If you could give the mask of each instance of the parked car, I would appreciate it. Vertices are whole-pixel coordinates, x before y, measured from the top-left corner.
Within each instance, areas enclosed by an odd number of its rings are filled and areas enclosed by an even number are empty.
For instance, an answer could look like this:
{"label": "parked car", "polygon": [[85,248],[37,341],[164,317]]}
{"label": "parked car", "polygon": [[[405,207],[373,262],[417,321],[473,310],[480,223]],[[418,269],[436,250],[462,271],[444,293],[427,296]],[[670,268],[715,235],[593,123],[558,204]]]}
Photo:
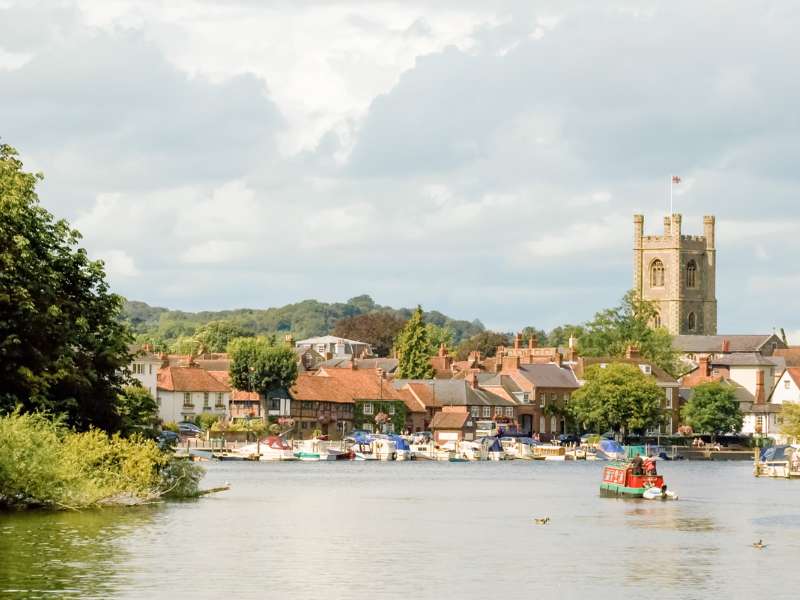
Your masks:
{"label": "parked car", "polygon": [[190,422],[182,422],[178,424],[179,432],[182,435],[191,437],[195,437],[199,436],[202,432],[201,428],[195,424]]}
{"label": "parked car", "polygon": [[160,447],[164,448],[168,446],[173,446],[179,443],[179,435],[171,430],[164,430],[157,436],[156,440]]}

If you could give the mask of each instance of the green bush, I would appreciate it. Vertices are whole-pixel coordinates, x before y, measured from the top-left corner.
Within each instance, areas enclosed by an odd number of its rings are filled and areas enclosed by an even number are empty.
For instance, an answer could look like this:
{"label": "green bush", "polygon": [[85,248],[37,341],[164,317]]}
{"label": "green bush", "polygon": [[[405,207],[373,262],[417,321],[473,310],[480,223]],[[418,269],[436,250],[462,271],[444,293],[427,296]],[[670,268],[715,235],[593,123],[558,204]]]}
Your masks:
{"label": "green bush", "polygon": [[155,500],[165,495],[197,495],[197,485],[203,473],[177,465],[178,461],[168,453],[162,452],[156,444],[139,436],[124,438],[116,434],[111,437],[96,428],[82,433],[72,432],[60,422],[35,413],[25,414],[14,413],[0,418],[0,507],[41,507],[59,509],[76,509],[115,504],[139,504]]}
{"label": "green bush", "polygon": [[177,433],[179,433],[179,427],[177,423],[173,421],[168,421],[170,422],[165,422],[162,426],[162,430],[166,430],[171,431]]}

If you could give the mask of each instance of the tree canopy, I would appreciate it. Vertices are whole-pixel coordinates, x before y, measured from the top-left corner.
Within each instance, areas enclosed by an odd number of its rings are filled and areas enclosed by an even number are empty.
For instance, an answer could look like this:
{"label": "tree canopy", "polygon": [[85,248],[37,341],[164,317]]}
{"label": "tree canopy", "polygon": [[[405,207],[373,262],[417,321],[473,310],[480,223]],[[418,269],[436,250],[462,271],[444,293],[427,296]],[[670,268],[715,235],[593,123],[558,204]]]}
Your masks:
{"label": "tree canopy", "polygon": [[593,429],[599,432],[610,429],[616,432],[641,433],[660,424],[662,420],[661,403],[664,393],[653,379],[643,374],[637,366],[624,363],[610,363],[604,368],[599,365],[593,365],[588,368],[585,375],[585,384],[573,393],[569,405],[569,410],[576,423],[580,424],[584,430]]}
{"label": "tree canopy", "polygon": [[331,335],[364,342],[371,344],[374,352],[379,356],[388,356],[392,349],[397,336],[406,322],[395,314],[383,312],[373,312],[345,318],[338,320]]}
{"label": "tree canopy", "polygon": [[69,425],[82,429],[94,426],[111,431],[120,429],[123,419],[117,399],[126,381],[125,370],[131,359],[127,346],[132,341],[125,325],[119,319],[123,300],[109,291],[102,262],[90,260],[85,250],[79,247],[80,234],[64,220],[57,220],[39,204],[36,186],[43,176],[25,172],[15,150],[7,145],[0,145],[0,413],[9,413],[19,406],[24,411],[38,410],[64,415]]}
{"label": "tree canopy", "polygon": [[691,399],[682,407],[681,414],[683,421],[697,433],[708,433],[714,435],[720,433],[738,432],[742,426],[743,418],[732,386],[717,382],[707,382],[694,387]]}
{"label": "tree canopy", "polygon": [[795,442],[800,441],[800,403],[790,402],[786,402],[782,404],[781,415],[783,422],[781,428],[781,433],[795,440]]}
{"label": "tree canopy", "polygon": [[398,338],[396,348],[399,361],[397,371],[397,377],[403,379],[425,379],[433,376],[433,368],[430,362],[431,352],[431,342],[428,335],[428,329],[424,323],[422,310],[419,306],[405,325]]}
{"label": "tree canopy", "polygon": [[656,309],[652,303],[639,299],[635,292],[630,291],[623,298],[619,306],[598,312],[592,320],[584,325],[578,336],[578,347],[582,356],[592,356],[624,357],[629,346],[634,345],[638,347],[641,355],[674,376],[678,374],[678,355],[672,348],[672,338],[665,328],[652,328],[651,324],[656,314]]}
{"label": "tree canopy", "polygon": [[508,334],[491,331],[484,331],[472,337],[458,345],[456,355],[459,360],[465,360],[472,351],[479,351],[483,357],[491,357],[495,356],[498,346],[504,346],[509,344],[509,338]]}
{"label": "tree canopy", "polygon": [[298,374],[297,357],[293,350],[284,344],[276,344],[274,339],[264,338],[239,338],[230,342],[229,349],[231,362],[229,372],[232,386],[238,389],[258,393],[265,397],[271,392],[290,388],[296,381]]}
{"label": "tree canopy", "polygon": [[212,321],[200,327],[193,336],[197,343],[198,352],[203,353],[207,352],[216,353],[226,352],[229,344],[232,340],[242,337],[251,337],[252,335],[236,324],[231,322],[222,320],[223,321]]}

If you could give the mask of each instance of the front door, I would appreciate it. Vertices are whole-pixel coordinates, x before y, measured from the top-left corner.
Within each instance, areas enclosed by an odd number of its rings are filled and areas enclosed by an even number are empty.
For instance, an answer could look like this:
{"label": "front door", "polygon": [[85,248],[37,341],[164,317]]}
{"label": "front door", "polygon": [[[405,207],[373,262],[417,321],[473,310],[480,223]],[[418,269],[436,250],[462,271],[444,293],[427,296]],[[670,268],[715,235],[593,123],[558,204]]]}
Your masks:
{"label": "front door", "polygon": [[527,433],[528,435],[532,435],[533,422],[532,415],[520,415],[520,428],[523,433]]}

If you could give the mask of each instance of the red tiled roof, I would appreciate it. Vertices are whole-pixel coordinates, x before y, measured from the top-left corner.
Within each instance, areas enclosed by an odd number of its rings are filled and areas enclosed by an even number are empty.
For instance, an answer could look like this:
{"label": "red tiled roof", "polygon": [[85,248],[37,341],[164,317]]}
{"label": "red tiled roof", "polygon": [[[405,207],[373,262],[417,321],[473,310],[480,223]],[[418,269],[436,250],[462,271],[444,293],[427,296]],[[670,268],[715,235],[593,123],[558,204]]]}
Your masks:
{"label": "red tiled roof", "polygon": [[294,400],[315,401],[324,401],[340,403],[351,403],[357,400],[404,400],[394,387],[391,382],[379,376],[376,370],[327,369],[323,368],[315,373],[301,373],[290,391],[290,395]]}
{"label": "red tiled roof", "polygon": [[230,387],[213,376],[207,371],[201,368],[189,367],[171,367],[159,369],[157,377],[157,387],[166,391],[189,392],[226,392],[230,391]]}
{"label": "red tiled roof", "polygon": [[800,347],[796,346],[791,346],[785,349],[778,348],[774,351],[773,355],[777,357],[783,357],[787,367],[800,367]]}
{"label": "red tiled roof", "polygon": [[434,416],[429,426],[431,430],[440,429],[462,429],[470,416],[467,412],[437,412]]}
{"label": "red tiled roof", "polygon": [[402,398],[409,411],[413,413],[426,413],[428,408],[416,397],[410,389],[407,386],[398,391],[398,395]]}
{"label": "red tiled roof", "polygon": [[408,383],[406,387],[410,388],[410,389],[418,400],[428,407],[442,406],[440,402],[436,401],[431,385],[424,383],[420,383]]}

